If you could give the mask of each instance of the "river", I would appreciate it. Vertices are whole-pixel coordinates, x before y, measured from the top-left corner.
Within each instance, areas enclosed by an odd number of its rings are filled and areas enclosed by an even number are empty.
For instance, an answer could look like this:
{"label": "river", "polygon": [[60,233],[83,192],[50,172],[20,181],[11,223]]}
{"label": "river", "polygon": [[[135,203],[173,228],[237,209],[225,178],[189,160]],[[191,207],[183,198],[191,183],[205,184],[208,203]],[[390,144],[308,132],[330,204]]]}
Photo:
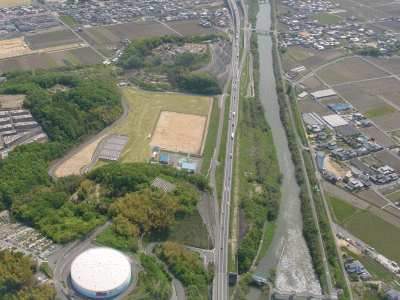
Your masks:
{"label": "river", "polygon": [[[271,129],[281,171],[285,176],[281,188],[282,196],[275,234],[266,254],[255,271],[257,275],[268,279],[270,268],[277,268],[276,288],[283,291],[309,292],[322,295],[320,284],[315,274],[309,252],[302,234],[302,219],[300,210],[299,187],[295,179],[294,169],[284,129],[280,119],[279,108],[275,86],[275,80],[273,71],[272,40],[270,36],[258,35],[260,62],[260,99],[265,111],[265,115]],[[271,8],[269,3],[260,5],[260,10],[257,17],[257,30],[269,30],[271,22]],[[261,293],[259,289],[251,288],[247,296],[248,299],[254,300],[258,299]]]}

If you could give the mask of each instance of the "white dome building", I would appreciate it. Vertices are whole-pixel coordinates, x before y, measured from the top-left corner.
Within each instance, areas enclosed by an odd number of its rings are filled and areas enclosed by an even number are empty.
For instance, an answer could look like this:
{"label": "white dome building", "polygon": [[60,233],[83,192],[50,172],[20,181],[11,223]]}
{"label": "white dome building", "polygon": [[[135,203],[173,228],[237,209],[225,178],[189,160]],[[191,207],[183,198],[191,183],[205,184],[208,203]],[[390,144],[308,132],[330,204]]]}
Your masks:
{"label": "white dome building", "polygon": [[88,297],[100,299],[114,296],[120,293],[129,285],[131,278],[131,269],[129,261],[127,257],[119,251],[109,248],[92,248],[78,255],[73,261],[71,267],[71,280],[73,285],[78,292]]}

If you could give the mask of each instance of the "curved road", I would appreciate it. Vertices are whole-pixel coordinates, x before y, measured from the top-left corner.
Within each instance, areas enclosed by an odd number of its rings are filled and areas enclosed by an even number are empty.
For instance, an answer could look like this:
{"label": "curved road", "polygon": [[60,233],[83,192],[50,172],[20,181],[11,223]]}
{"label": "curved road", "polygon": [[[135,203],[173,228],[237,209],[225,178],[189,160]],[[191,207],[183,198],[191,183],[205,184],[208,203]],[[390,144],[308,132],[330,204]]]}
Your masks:
{"label": "curved road", "polygon": [[105,134],[117,125],[126,119],[127,116],[129,116],[130,112],[129,106],[123,96],[121,100],[124,111],[122,115],[118,120],[90,139],[71,152],[61,159],[53,166],[51,168],[49,171],[49,175],[54,179],[52,180],[57,180],[57,178],[54,174],[58,167],[59,167],[77,153],[79,152],[87,146]]}

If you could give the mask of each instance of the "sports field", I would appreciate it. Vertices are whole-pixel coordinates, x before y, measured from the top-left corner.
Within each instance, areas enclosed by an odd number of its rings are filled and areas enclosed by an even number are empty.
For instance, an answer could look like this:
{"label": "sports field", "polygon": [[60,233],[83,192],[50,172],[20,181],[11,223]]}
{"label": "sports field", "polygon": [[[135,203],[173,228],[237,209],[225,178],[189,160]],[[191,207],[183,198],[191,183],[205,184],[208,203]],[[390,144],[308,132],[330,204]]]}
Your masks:
{"label": "sports field", "polygon": [[152,149],[149,145],[150,141],[149,136],[153,134],[161,112],[165,111],[202,116],[206,116],[208,121],[208,118],[212,102],[212,98],[208,97],[176,94],[156,93],[146,92],[128,88],[121,91],[129,105],[131,112],[125,121],[117,125],[109,134],[116,133],[123,135],[128,135],[129,139],[119,161],[124,162],[145,162],[151,155]]}

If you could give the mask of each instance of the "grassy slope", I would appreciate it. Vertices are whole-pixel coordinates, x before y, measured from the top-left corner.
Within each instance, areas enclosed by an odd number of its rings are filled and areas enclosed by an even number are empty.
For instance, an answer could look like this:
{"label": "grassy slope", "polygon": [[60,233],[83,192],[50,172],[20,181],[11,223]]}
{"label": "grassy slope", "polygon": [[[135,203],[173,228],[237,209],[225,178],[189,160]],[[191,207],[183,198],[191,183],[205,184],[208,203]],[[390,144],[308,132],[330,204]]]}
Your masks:
{"label": "grassy slope", "polygon": [[210,165],[211,158],[212,158],[215,146],[218,129],[219,123],[219,119],[220,109],[218,105],[218,98],[214,98],[212,111],[206,143],[204,151],[203,160],[201,168],[201,174],[206,175],[207,175],[208,170]]}

